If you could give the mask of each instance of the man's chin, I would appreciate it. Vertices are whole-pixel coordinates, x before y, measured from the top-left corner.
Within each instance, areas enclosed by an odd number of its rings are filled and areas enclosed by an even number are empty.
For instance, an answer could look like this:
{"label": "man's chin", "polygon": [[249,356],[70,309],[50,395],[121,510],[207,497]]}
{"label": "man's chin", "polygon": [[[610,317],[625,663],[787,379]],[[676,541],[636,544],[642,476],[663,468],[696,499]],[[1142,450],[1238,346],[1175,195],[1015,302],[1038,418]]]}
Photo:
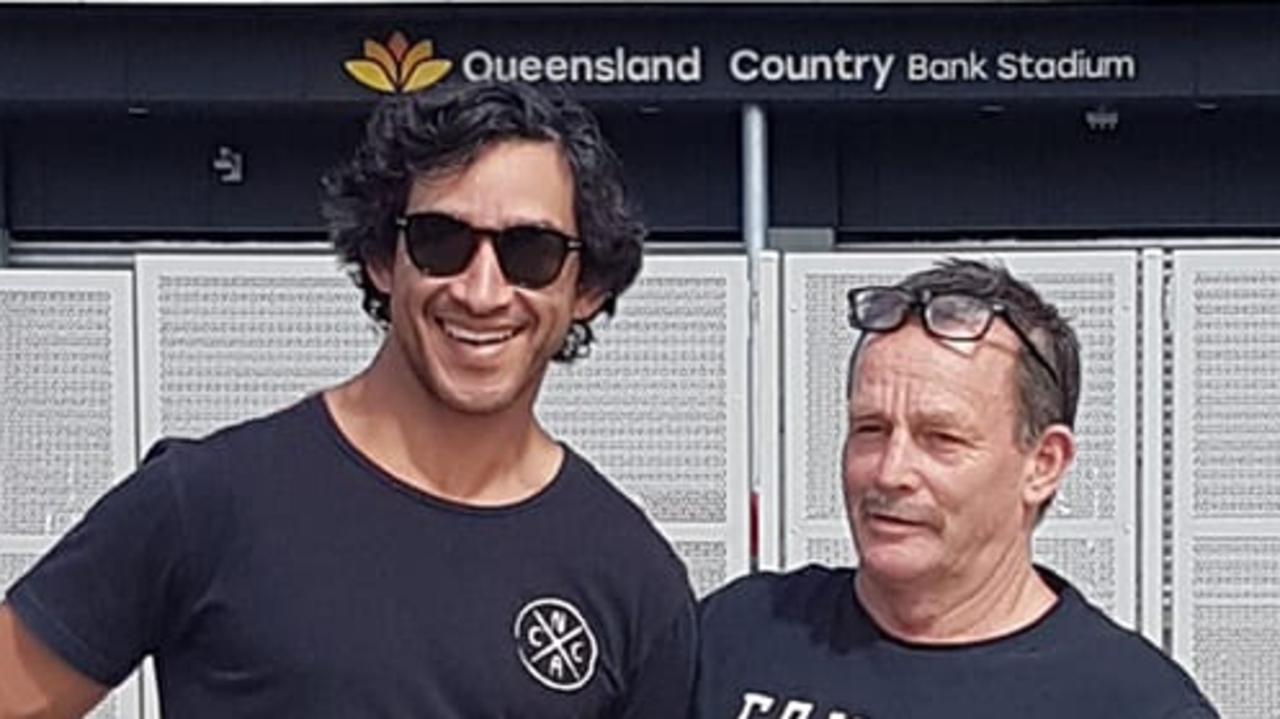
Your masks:
{"label": "man's chin", "polygon": [[896,583],[909,583],[929,573],[931,564],[925,555],[925,551],[922,547],[887,546],[882,542],[862,542],[859,547],[859,570],[880,581]]}
{"label": "man's chin", "polygon": [[512,406],[514,402],[514,392],[493,392],[491,393],[455,393],[445,394],[443,398],[447,406],[456,413],[475,416],[487,416],[501,413]]}

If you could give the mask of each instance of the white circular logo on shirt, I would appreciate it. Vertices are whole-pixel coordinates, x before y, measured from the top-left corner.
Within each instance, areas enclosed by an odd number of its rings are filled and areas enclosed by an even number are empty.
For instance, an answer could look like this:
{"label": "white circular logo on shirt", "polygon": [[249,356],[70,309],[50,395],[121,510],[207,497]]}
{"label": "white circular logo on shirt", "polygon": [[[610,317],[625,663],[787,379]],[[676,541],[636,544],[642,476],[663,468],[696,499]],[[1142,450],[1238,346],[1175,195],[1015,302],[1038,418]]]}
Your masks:
{"label": "white circular logo on shirt", "polygon": [[515,619],[514,632],[519,659],[526,670],[540,683],[550,689],[566,692],[576,691],[586,685],[594,675],[599,652],[597,640],[582,614],[573,604],[560,598],[545,597],[530,601],[520,611]]}

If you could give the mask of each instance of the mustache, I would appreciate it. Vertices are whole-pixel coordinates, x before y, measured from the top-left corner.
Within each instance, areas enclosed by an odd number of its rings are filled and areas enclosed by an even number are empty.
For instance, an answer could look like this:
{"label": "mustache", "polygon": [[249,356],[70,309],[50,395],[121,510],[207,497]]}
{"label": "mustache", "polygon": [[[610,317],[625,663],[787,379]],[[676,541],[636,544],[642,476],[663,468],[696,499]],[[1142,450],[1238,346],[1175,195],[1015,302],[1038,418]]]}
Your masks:
{"label": "mustache", "polygon": [[874,491],[861,495],[855,501],[856,515],[860,517],[869,517],[874,516],[906,522],[930,525],[936,524],[937,514],[933,508],[907,498],[896,498]]}

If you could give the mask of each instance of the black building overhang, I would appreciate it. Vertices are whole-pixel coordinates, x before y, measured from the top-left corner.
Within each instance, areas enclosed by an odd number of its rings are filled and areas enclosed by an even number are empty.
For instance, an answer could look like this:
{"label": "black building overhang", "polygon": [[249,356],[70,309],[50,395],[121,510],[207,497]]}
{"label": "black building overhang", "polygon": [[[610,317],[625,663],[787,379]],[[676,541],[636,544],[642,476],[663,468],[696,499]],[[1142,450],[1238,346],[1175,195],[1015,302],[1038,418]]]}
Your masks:
{"label": "black building overhang", "polygon": [[144,107],[150,104],[350,105],[366,102],[378,94],[356,77],[393,91],[445,82],[500,78],[566,85],[584,101],[640,104],[691,101],[1010,101],[1041,98],[1091,99],[1269,97],[1280,94],[1280,9],[1267,4],[1181,4],[1177,5],[759,6],[584,6],[178,7],[0,7],[0,101],[4,109],[90,104]]}
{"label": "black building overhang", "polygon": [[[741,237],[741,103],[760,102],[768,113],[769,218],[773,226],[832,228],[844,239],[946,236],[1029,237],[1248,233],[1273,235],[1280,226],[1280,134],[1280,6],[1214,3],[1169,5],[691,6],[182,6],[0,6],[0,167],[4,226],[18,239],[322,237],[318,178],[354,147],[368,106],[382,94],[492,76],[563,85],[598,111],[651,227],[661,235],[692,241]],[[230,158],[244,160],[233,174],[224,169]]]}

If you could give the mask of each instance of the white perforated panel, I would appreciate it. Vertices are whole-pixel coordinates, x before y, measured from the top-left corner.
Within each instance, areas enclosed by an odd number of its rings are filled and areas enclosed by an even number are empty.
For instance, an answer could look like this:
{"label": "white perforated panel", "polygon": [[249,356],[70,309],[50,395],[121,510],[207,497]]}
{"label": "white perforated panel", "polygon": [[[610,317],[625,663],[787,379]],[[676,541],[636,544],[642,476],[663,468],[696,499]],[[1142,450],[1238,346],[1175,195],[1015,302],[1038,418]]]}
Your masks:
{"label": "white perforated panel", "polygon": [[[1081,337],[1084,371],[1077,427],[1079,455],[1036,539],[1037,558],[1068,576],[1087,595],[1121,621],[1132,624],[1135,612],[1136,515],[1134,450],[1136,254],[1126,252],[1107,253],[1006,253],[996,256],[1065,312]],[[845,429],[844,376],[856,333],[847,326],[847,291],[854,285],[891,284],[913,271],[931,266],[939,257],[933,254],[843,254],[789,255],[785,258],[786,350],[786,456],[784,558],[788,567],[814,562],[845,564],[854,560],[847,529],[839,478],[839,452]]]}
{"label": "white perforated panel", "polygon": [[295,256],[198,257],[142,256],[137,259],[141,425],[143,449],[162,436],[201,436],[217,428],[276,410],[313,392],[351,376],[367,364],[380,342],[381,334],[361,310],[359,292],[331,258]]}
{"label": "white perforated panel", "polygon": [[132,317],[132,283],[128,272],[59,272],[0,270],[0,534],[58,536],[71,526],[97,497],[134,466],[134,419]]}
{"label": "white perforated panel", "polygon": [[[134,468],[135,445],[132,277],[126,272],[1,270],[0,275],[0,590],[12,584],[110,487]],[[94,719],[136,718],[140,709],[134,679],[117,688],[90,717]]]}
{"label": "white perforated panel", "polygon": [[1273,719],[1280,709],[1280,560],[1280,374],[1280,252],[1179,251],[1174,253],[1174,512],[1173,643],[1175,654],[1195,675],[1224,714],[1231,719]]}
{"label": "white perforated panel", "polygon": [[648,256],[640,278],[619,301],[617,314],[610,322],[597,324],[591,356],[569,365],[555,365],[547,375],[536,412],[551,432],[567,440],[641,506],[687,560],[697,592],[703,593],[748,570],[748,527],[746,327],[747,317],[746,262],[742,256],[680,256]]}
{"label": "white perforated panel", "polygon": [[36,560],[54,543],[55,538],[12,536],[0,535],[0,589],[9,587],[35,564]]}
{"label": "white perforated panel", "polygon": [[1082,388],[1076,423],[1078,457],[1035,540],[1036,559],[1060,571],[1078,585],[1088,597],[1121,623],[1136,628],[1137,584],[1137,387],[1137,318],[1142,306],[1137,293],[1138,253],[1131,252],[1006,255],[1010,269],[1037,288],[1047,300],[1056,304],[1072,322],[1081,342]]}
{"label": "white perforated panel", "polygon": [[28,569],[35,560],[35,556],[27,554],[18,553],[10,551],[0,551],[0,586],[8,587]]}

